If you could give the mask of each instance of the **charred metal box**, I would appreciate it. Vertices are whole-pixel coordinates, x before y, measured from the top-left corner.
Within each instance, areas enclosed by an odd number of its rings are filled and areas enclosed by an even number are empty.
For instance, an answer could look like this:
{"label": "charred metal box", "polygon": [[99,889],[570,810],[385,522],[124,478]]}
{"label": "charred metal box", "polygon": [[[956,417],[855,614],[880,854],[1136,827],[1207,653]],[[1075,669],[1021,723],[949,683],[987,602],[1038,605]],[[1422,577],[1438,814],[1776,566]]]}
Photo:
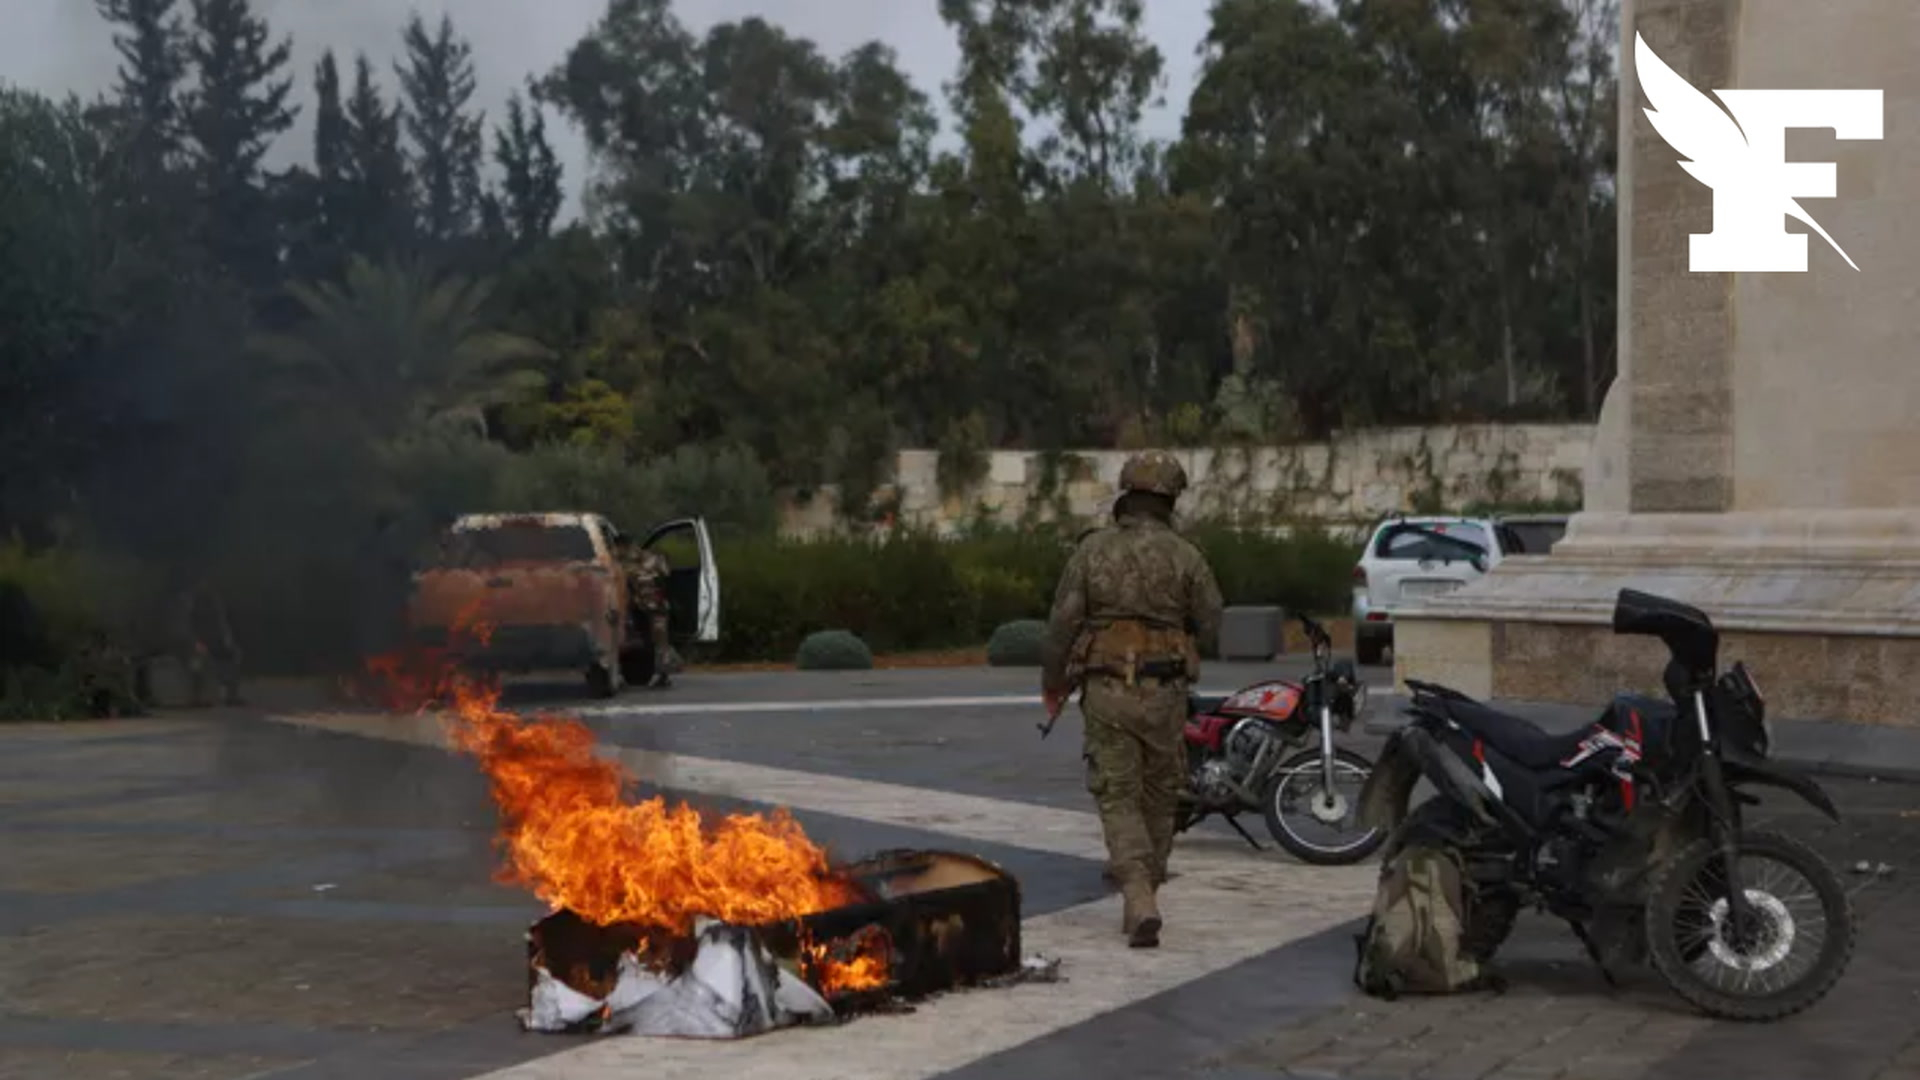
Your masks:
{"label": "charred metal box", "polygon": [[[1020,892],[1018,880],[985,860],[959,853],[898,850],[885,852],[843,868],[864,894],[862,900],[793,920],[752,928],[771,954],[794,961],[808,943],[825,944],[881,934],[890,946],[887,982],[875,990],[840,996],[842,1009],[894,998],[914,999],[1021,971]],[[588,997],[604,996],[614,986],[622,954],[640,949],[657,962],[684,965],[691,957],[693,938],[635,925],[594,926],[569,911],[558,911],[535,923],[528,935],[530,990],[542,969]]]}

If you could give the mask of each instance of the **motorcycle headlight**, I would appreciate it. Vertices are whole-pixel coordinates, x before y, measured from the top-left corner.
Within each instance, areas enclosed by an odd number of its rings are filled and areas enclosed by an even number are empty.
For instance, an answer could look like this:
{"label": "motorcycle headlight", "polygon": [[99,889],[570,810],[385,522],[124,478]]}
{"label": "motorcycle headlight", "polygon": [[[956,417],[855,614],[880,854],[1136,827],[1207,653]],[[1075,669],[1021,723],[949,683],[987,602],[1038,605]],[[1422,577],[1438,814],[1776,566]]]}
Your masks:
{"label": "motorcycle headlight", "polygon": [[1369,701],[1369,690],[1367,684],[1356,680],[1352,694],[1352,713],[1357,718],[1364,718]]}

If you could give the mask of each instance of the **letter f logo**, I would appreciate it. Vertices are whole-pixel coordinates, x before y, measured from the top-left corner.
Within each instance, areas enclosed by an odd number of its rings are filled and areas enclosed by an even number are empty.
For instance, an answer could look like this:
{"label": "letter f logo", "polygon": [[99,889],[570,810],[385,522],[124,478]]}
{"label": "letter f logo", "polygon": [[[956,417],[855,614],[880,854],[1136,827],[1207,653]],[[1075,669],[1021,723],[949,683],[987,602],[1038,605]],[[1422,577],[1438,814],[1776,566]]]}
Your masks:
{"label": "letter f logo", "polygon": [[1785,132],[1789,129],[1831,129],[1844,140],[1880,140],[1883,136],[1883,92],[1879,90],[1714,90],[1725,111],[1666,65],[1636,31],[1634,59],[1638,79],[1650,106],[1644,110],[1657,133],[1685,159],[1679,162],[1688,173],[1713,190],[1713,232],[1690,235],[1690,272],[1806,272],[1808,265],[1806,234],[1786,232],[1783,219],[1790,216],[1814,230],[1856,270],[1860,269],[1819,223],[1797,204],[1799,198],[1833,198],[1837,193],[1836,166],[1831,163],[1794,163],[1786,161]]}

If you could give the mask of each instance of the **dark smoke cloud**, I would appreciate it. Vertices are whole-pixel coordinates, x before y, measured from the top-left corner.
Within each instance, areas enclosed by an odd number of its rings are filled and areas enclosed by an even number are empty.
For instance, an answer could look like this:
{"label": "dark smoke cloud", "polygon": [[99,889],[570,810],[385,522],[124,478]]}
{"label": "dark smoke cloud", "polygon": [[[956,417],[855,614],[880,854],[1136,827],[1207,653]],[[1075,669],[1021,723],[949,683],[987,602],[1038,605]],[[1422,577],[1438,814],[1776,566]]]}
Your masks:
{"label": "dark smoke cloud", "polygon": [[[935,0],[677,0],[681,20],[697,33],[718,22],[758,15],[814,42],[834,56],[876,37],[897,49],[902,65],[924,91],[937,99],[958,59],[957,46],[938,16]],[[479,105],[492,117],[501,116],[507,96],[531,74],[548,71],[604,10],[606,0],[426,0],[411,6],[432,22],[447,10],[474,46]],[[0,36],[0,78],[51,95],[73,91],[88,97],[111,84],[118,61],[92,0],[5,0],[7,33]],[[320,54],[329,46],[346,58],[364,49],[393,89],[391,68],[410,6],[403,0],[258,0],[278,34],[293,36],[299,100],[305,105],[300,125],[275,152],[276,166],[306,160],[309,148],[311,73]],[[1197,67],[1195,50],[1206,30],[1208,5],[1198,0],[1150,0],[1145,28],[1166,57],[1166,104],[1146,119],[1150,135],[1174,137]],[[567,171],[571,215],[586,168],[586,148],[577,133],[557,123],[550,130]]]}

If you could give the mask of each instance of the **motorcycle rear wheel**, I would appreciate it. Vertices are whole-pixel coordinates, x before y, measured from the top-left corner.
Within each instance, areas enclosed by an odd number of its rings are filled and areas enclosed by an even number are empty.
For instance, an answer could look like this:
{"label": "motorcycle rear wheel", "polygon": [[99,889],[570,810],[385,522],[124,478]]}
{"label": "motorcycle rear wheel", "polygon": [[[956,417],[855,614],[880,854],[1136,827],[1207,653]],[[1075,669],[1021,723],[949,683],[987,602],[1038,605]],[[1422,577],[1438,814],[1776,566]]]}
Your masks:
{"label": "motorcycle rear wheel", "polygon": [[[1322,797],[1320,749],[1305,750],[1280,765],[1264,794],[1264,818],[1271,837],[1286,851],[1305,862],[1317,865],[1349,865],[1366,860],[1386,839],[1387,831],[1376,827],[1360,833],[1341,831],[1339,840],[1329,844],[1316,844],[1302,835],[1288,822],[1289,815],[1314,820],[1311,805],[1302,804],[1282,812],[1282,798],[1290,792],[1312,800]],[[1371,774],[1374,762],[1351,750],[1335,748],[1335,772],[1357,779],[1354,795],[1346,797],[1345,819],[1358,819],[1358,792]]]}
{"label": "motorcycle rear wheel", "polygon": [[[1803,1011],[1824,997],[1847,969],[1858,932],[1845,888],[1829,865],[1806,844],[1774,832],[1748,832],[1737,838],[1737,853],[1743,889],[1759,922],[1752,941],[1740,941],[1727,924],[1723,865],[1716,844],[1704,837],[1685,846],[1655,872],[1650,890],[1645,924],[1649,958],[1665,982],[1681,997],[1710,1016],[1749,1022],[1773,1021]],[[1804,969],[1775,987],[1769,974],[1794,958],[1794,946],[1808,936],[1815,914],[1823,930]],[[1788,871],[1805,889],[1788,889],[1793,883],[1761,869],[1770,865]],[[1789,904],[1799,904],[1798,917]]]}

